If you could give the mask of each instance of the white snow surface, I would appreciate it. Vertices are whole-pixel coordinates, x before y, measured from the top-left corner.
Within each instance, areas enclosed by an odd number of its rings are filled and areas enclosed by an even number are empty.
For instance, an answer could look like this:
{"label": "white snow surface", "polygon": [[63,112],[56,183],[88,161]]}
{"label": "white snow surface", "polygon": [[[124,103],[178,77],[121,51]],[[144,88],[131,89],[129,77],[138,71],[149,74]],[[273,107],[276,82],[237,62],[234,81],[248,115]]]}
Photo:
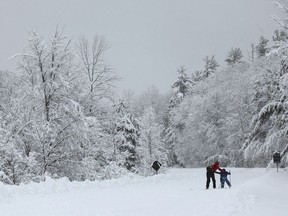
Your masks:
{"label": "white snow surface", "polygon": [[220,176],[216,175],[217,185],[217,189],[212,189],[211,184],[209,189],[205,191],[205,185],[206,177],[205,168],[191,169],[185,169],[169,169],[164,172],[157,175],[147,177],[133,176],[110,180],[89,182],[70,182],[66,179],[58,180],[54,180],[47,178],[46,182],[16,186],[12,186],[0,184],[0,215],[3,216],[176,216],[206,216],[210,215],[217,216],[269,216],[273,215],[282,216],[287,216],[288,212],[288,172],[283,170],[276,172],[276,168],[268,170],[259,168],[248,169],[244,168],[226,168],[232,172],[231,176],[232,188],[227,188],[222,189],[218,188]]}

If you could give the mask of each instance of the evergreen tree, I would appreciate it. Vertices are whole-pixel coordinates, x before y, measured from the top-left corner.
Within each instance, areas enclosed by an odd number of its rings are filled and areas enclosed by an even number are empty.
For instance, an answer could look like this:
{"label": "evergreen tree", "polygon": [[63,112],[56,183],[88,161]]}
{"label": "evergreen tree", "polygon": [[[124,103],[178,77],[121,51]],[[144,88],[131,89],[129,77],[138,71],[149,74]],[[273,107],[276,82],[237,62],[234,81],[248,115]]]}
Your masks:
{"label": "evergreen tree", "polygon": [[120,166],[124,167],[130,171],[135,171],[137,167],[138,164],[139,166],[139,156],[137,153],[137,145],[138,147],[140,133],[139,132],[139,125],[138,121],[131,113],[127,112],[125,112],[125,108],[126,108],[123,102],[121,102],[117,111],[120,115],[120,117],[117,123],[116,129],[117,133],[115,137],[115,140],[118,152],[116,156],[117,157],[116,161]]}
{"label": "evergreen tree", "polygon": [[[275,36],[272,37],[275,44],[272,45],[272,53],[267,60],[266,65],[262,65],[264,72],[255,86],[255,95],[253,99],[255,110],[255,114],[252,123],[251,133],[243,147],[247,164],[251,166],[266,166],[270,161],[270,165],[272,165],[271,157],[273,152],[280,152],[282,159],[282,163],[285,164],[288,160],[287,151],[288,153],[287,136],[287,76],[288,66],[287,55],[288,51],[286,42],[287,20],[286,18],[274,18],[281,28],[280,32],[275,30]],[[283,10],[287,15],[287,0],[284,4],[276,3],[282,11]]]}
{"label": "evergreen tree", "polygon": [[178,70],[179,75],[177,80],[172,84],[172,87],[174,94],[170,102],[170,107],[172,108],[178,105],[189,92],[191,88],[192,82],[192,81],[187,75],[185,72],[186,70],[182,65]]}
{"label": "evergreen tree", "polygon": [[216,60],[215,61],[215,56],[213,56],[210,58],[207,56],[203,59],[205,63],[205,67],[203,73],[203,77],[206,78],[212,74],[215,73],[215,72],[219,66]]}
{"label": "evergreen tree", "polygon": [[259,56],[257,57],[263,57],[269,52],[269,48],[267,47],[269,40],[265,39],[262,35],[259,40],[259,44],[255,47],[257,55]]}
{"label": "evergreen tree", "polygon": [[190,93],[192,85],[192,81],[187,75],[185,72],[186,70],[182,65],[178,71],[179,75],[178,79],[174,82],[172,86],[173,92],[174,93],[170,101],[169,108],[166,112],[164,118],[164,126],[163,135],[165,138],[166,149],[168,150],[168,164],[171,166],[175,165],[179,165],[179,162],[176,155],[175,151],[178,141],[177,135],[177,130],[183,130],[184,125],[183,124],[179,122],[175,125],[174,119],[175,113],[177,109],[177,106],[179,106],[185,97]]}
{"label": "evergreen tree", "polygon": [[286,56],[282,56],[281,64],[281,68],[273,71],[267,70],[260,81],[257,83],[256,94],[253,100],[259,104],[256,104],[256,113],[252,122],[252,130],[249,137],[244,144],[245,154],[248,165],[253,166],[257,165],[266,166],[271,160],[271,152],[278,151],[280,152],[284,163],[287,159],[288,148],[286,144],[288,140],[286,135],[288,130],[286,117],[288,112],[286,108],[287,100],[287,86],[286,82],[287,78],[287,63]]}
{"label": "evergreen tree", "polygon": [[240,63],[242,58],[243,58],[242,50],[239,48],[231,48],[231,49],[228,53],[227,57],[225,61],[226,61],[228,65],[233,65],[237,63]]}
{"label": "evergreen tree", "polygon": [[274,31],[274,35],[272,37],[273,42],[276,43],[287,42],[288,38],[288,33],[284,30],[278,30],[278,29]]}
{"label": "evergreen tree", "polygon": [[210,59],[207,55],[203,60],[204,60],[204,65],[205,63],[204,70],[202,71],[197,71],[193,74],[192,75],[192,86],[196,85],[199,82],[204,80],[214,73],[215,73],[217,69],[219,66],[216,60],[215,61],[215,56],[212,56]]}

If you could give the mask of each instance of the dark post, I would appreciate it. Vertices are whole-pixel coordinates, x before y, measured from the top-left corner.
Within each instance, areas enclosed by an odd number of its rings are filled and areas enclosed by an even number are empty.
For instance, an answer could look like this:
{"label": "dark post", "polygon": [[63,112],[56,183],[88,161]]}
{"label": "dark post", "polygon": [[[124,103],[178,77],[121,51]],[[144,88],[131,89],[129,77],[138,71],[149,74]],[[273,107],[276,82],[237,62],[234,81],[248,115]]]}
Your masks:
{"label": "dark post", "polygon": [[277,173],[278,171],[278,165],[281,161],[281,156],[279,152],[275,152],[273,155],[273,162],[276,163],[277,167]]}

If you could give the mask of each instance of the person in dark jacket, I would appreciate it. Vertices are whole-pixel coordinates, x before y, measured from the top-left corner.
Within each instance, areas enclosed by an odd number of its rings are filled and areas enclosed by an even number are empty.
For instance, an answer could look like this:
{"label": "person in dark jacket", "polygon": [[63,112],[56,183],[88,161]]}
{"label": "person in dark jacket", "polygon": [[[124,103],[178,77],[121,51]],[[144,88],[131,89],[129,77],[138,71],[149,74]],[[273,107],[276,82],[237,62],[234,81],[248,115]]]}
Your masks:
{"label": "person in dark jacket", "polygon": [[162,165],[159,161],[155,160],[157,161],[154,161],[151,167],[156,171],[156,174],[158,174],[158,171]]}
{"label": "person in dark jacket", "polygon": [[214,174],[216,171],[217,170],[221,171],[221,168],[219,167],[219,163],[217,160],[215,163],[210,166],[209,165],[206,169],[206,178],[207,176],[206,185],[206,189],[209,189],[210,181],[210,179],[212,179],[213,187],[215,190],[216,186],[215,174]]}
{"label": "person in dark jacket", "polygon": [[230,189],[231,185],[231,184],[227,177],[227,176],[231,174],[229,170],[229,172],[226,171],[226,169],[222,169],[220,172],[216,172],[217,174],[221,174],[220,175],[221,188],[224,188],[225,181],[229,187]]}

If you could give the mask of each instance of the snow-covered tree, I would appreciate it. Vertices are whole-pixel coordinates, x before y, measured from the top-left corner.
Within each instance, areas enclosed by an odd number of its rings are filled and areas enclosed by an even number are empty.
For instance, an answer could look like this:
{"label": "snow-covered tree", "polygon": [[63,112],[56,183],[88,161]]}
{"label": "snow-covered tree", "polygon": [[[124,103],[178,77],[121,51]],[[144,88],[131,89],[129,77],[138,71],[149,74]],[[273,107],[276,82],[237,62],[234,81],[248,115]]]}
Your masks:
{"label": "snow-covered tree", "polygon": [[83,107],[86,115],[95,116],[97,110],[99,106],[99,102],[105,100],[111,100],[113,96],[115,88],[115,83],[119,78],[113,70],[105,61],[105,53],[109,47],[108,43],[106,41],[103,36],[95,35],[92,44],[84,37],[79,38],[79,42],[77,44],[77,55],[80,61],[80,65],[78,77],[82,82],[83,89],[81,89],[82,96],[80,100]]}
{"label": "snow-covered tree", "polygon": [[153,108],[151,107],[147,107],[149,108],[146,108],[144,113],[141,119],[140,126],[140,132],[139,143],[140,149],[138,150],[140,155],[141,155],[141,160],[142,166],[146,167],[150,167],[151,163],[156,160],[163,162],[161,163],[166,163],[167,159],[166,151],[165,149],[163,140],[161,136],[162,131],[162,127],[156,122],[156,114]]}
{"label": "snow-covered tree", "polygon": [[70,41],[67,37],[63,35],[63,28],[57,28],[55,32],[50,39],[46,41],[35,31],[29,34],[27,50],[19,56],[20,58],[19,63],[20,67],[24,73],[22,78],[25,90],[25,98],[23,96],[24,108],[29,110],[28,114],[17,128],[17,134],[20,140],[25,143],[30,141],[34,143],[33,150],[37,153],[36,158],[40,166],[39,172],[43,175],[47,173],[58,176],[67,176],[72,179],[77,178],[76,173],[76,167],[80,164],[67,162],[77,160],[75,155],[80,149],[79,137],[81,137],[81,128],[84,123],[84,117],[81,106],[71,98],[71,81],[74,77],[72,70],[72,61],[73,57],[70,46]]}
{"label": "snow-covered tree", "polygon": [[216,60],[215,61],[215,56],[212,56],[210,59],[207,55],[203,60],[204,60],[205,65],[203,73],[203,77],[206,78],[212,74],[215,73],[215,72],[219,66]]}
{"label": "snow-covered tree", "polygon": [[226,61],[228,65],[233,65],[237,63],[240,63],[243,57],[242,50],[239,48],[230,48],[232,49],[228,52],[227,57],[225,61]]}
{"label": "snow-covered tree", "polygon": [[135,100],[132,105],[132,112],[135,116],[139,117],[143,116],[144,113],[146,109],[150,107],[154,109],[155,113],[156,122],[160,124],[161,123],[164,116],[164,112],[168,106],[170,94],[164,95],[160,93],[158,89],[154,86],[150,86],[142,93],[139,96],[135,97]]}
{"label": "snow-covered tree", "polygon": [[178,78],[172,85],[172,87],[174,94],[170,102],[170,107],[172,107],[172,108],[178,105],[189,92],[191,88],[192,84],[192,81],[186,73],[186,69],[182,66],[178,69],[179,76],[178,74]]}
{"label": "snow-covered tree", "polygon": [[[287,73],[288,63],[287,59],[288,53],[287,44],[284,32],[283,37],[282,39],[276,31],[274,39],[275,44],[272,45],[272,49],[266,57],[267,61],[266,65],[262,65],[263,70],[263,74],[255,84],[255,95],[253,100],[255,108],[255,113],[251,127],[251,133],[243,147],[247,164],[250,166],[267,166],[267,164],[272,165],[272,161],[271,159],[273,152],[280,152],[283,166],[287,166],[285,164],[288,158],[287,154],[288,150],[287,141]],[[281,31],[287,32],[287,18],[274,18],[281,28]],[[287,6],[288,2],[286,1],[282,4],[276,3],[282,11],[283,10],[286,14],[288,13]]]}
{"label": "snow-covered tree", "polygon": [[24,114],[21,109],[21,101],[20,99],[23,94],[20,87],[21,83],[17,77],[13,73],[9,72],[0,71],[0,139],[0,168],[1,172],[0,177],[0,181],[9,184],[19,184],[22,182],[28,182],[33,179],[35,173],[33,169],[35,166],[32,155],[30,158],[26,157],[26,152],[29,153],[31,151],[29,147],[30,144],[24,145],[18,142],[17,132],[16,128],[19,123],[19,120]]}
{"label": "snow-covered tree", "polygon": [[[249,125],[252,114],[250,103],[252,96],[252,85],[257,74],[248,63],[243,62],[240,64],[230,65],[217,71],[214,75],[207,78],[196,84],[192,87],[193,94],[188,95],[177,107],[170,112],[171,117],[170,119],[174,134],[175,140],[174,151],[179,162],[187,166],[205,166],[213,160],[219,158],[223,164],[243,165],[243,159],[242,154],[238,152],[249,132]],[[181,126],[177,131],[177,126]]]}
{"label": "snow-covered tree", "polygon": [[177,112],[177,107],[179,106],[186,96],[190,94],[193,83],[192,79],[185,73],[186,69],[182,66],[178,70],[179,75],[177,80],[173,83],[172,87],[173,93],[168,109],[164,112],[163,123],[164,127],[163,130],[163,134],[165,141],[166,148],[168,153],[168,163],[170,166],[179,165],[180,163],[175,152],[178,142],[177,131],[179,131],[183,130],[184,124],[180,122],[175,123],[174,119],[173,119],[175,115]]}
{"label": "snow-covered tree", "polygon": [[283,42],[287,42],[288,38],[288,33],[284,30],[278,30],[278,29],[274,31],[274,36],[273,34],[272,39],[274,43]]}
{"label": "snow-covered tree", "polygon": [[[266,166],[271,160],[272,151],[280,151],[282,156],[286,156],[288,149],[286,145],[287,139],[286,135],[287,127],[287,122],[286,118],[287,114],[286,104],[287,92],[287,64],[286,57],[282,55],[282,60],[278,63],[281,67],[277,69],[267,70],[255,85],[255,90],[256,90],[254,98],[255,114],[252,123],[251,134],[244,144],[245,154],[248,165],[253,166],[257,165]],[[277,61],[273,60],[274,64],[277,66]]]}
{"label": "snow-covered tree", "polygon": [[125,106],[122,100],[117,108],[118,118],[116,123],[116,127],[115,144],[117,149],[116,158],[116,163],[121,166],[124,167],[130,171],[135,171],[139,163],[139,156],[137,153],[137,148],[139,141],[139,124],[138,119],[134,117],[131,113],[127,112],[127,107]]}
{"label": "snow-covered tree", "polygon": [[204,65],[205,63],[204,70],[202,71],[196,71],[196,72],[192,74],[192,87],[201,81],[202,81],[206,79],[213,74],[214,74],[219,66],[216,60],[215,61],[215,56],[210,57],[206,56],[203,60],[204,60]]}
{"label": "snow-covered tree", "polygon": [[255,47],[257,55],[259,56],[257,57],[264,57],[269,51],[268,44],[269,40],[265,39],[262,35],[259,40],[259,42],[257,46]]}
{"label": "snow-covered tree", "polygon": [[[274,19],[281,29],[282,30],[287,31],[288,29],[288,19],[287,21],[286,17],[282,18],[278,17],[273,17]],[[277,2],[279,1],[275,2],[275,3],[281,11],[283,11],[287,16],[288,10],[288,2],[287,0],[283,0],[283,3]]]}

